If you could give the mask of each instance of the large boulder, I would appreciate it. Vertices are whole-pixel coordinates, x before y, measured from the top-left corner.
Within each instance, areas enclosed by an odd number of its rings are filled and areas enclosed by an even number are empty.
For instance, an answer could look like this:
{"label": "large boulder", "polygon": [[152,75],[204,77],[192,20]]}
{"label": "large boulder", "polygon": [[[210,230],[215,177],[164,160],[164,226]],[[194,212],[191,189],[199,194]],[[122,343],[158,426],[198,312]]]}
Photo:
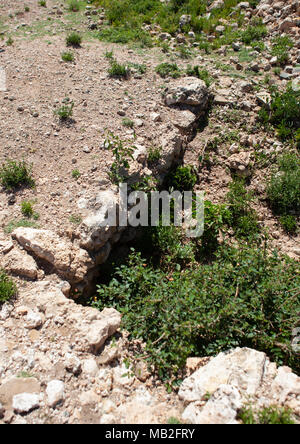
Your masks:
{"label": "large boulder", "polygon": [[17,229],[12,233],[12,237],[18,241],[21,246],[38,258],[45,261],[53,266],[58,273],[73,284],[75,284],[82,281],[86,275],[89,269],[93,267],[93,262],[88,253],[84,250],[74,245],[69,240],[63,239],[53,232],[49,230],[41,230],[30,228],[25,228],[22,227]]}
{"label": "large boulder", "polygon": [[166,89],[164,99],[167,106],[177,105],[179,106],[181,105],[197,107],[203,111],[207,109],[211,97],[211,93],[205,82],[201,80],[194,77],[187,77],[178,79],[173,83]]}
{"label": "large boulder", "polygon": [[238,385],[243,385],[244,390],[247,394],[251,395],[255,394],[261,383],[263,377],[266,360],[266,354],[247,348],[238,348],[227,353],[221,353],[209,362],[206,366],[199,369],[188,378],[184,380],[179,392],[180,398],[188,402],[199,401],[208,393],[214,393],[221,385],[225,384]]}

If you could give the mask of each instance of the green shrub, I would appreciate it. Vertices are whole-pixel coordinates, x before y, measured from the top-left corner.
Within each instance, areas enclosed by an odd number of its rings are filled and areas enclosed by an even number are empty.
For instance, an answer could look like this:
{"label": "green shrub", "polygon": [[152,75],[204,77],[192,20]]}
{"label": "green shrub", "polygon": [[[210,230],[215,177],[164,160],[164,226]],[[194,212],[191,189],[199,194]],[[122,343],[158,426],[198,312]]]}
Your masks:
{"label": "green shrub", "polygon": [[267,425],[282,424],[296,424],[292,418],[292,411],[288,409],[275,406],[270,407],[266,407],[256,411],[251,407],[247,407],[242,409],[239,413],[239,419],[242,420],[243,424],[255,424],[264,425],[269,424]]}
{"label": "green shrub", "polygon": [[231,215],[230,221],[230,225],[234,228],[236,235],[242,237],[250,237],[254,235],[260,231],[256,212],[251,208],[251,204],[254,198],[253,193],[247,191],[244,181],[240,179],[235,179],[229,186],[230,191],[227,195],[227,200],[229,207]]}
{"label": "green shrub", "polygon": [[276,56],[279,64],[284,64],[288,62],[289,58],[289,51],[294,45],[292,40],[287,36],[279,36],[275,38],[274,38],[272,42],[272,47],[271,52],[272,56]]}
{"label": "green shrub", "polygon": [[178,166],[177,168],[169,173],[166,178],[166,184],[167,188],[172,188],[177,191],[191,191],[194,187],[197,181],[197,176],[194,171],[192,166]]}
{"label": "green shrub", "polygon": [[74,57],[73,53],[69,52],[63,52],[61,56],[62,60],[65,62],[72,62],[74,61]]}
{"label": "green shrub", "polygon": [[118,63],[115,59],[111,63],[110,67],[108,70],[109,75],[110,77],[121,78],[127,79],[129,77],[130,73],[130,71],[127,65]]}
{"label": "green shrub", "polygon": [[120,138],[112,133],[113,132],[109,132],[105,141],[105,145],[107,149],[111,150],[114,157],[114,161],[111,166],[111,170],[109,174],[109,177],[112,182],[117,185],[125,181],[128,168],[129,170],[129,160],[133,160],[133,154],[134,148],[126,146]]}
{"label": "green shrub", "polygon": [[11,38],[13,37],[9,37],[7,41],[6,42],[7,47],[8,46],[12,46],[14,42],[15,41]]}
{"label": "green shrub", "polygon": [[272,210],[279,215],[286,215],[292,212],[299,213],[300,209],[300,160],[298,154],[286,154],[278,161],[278,171],[273,173],[267,187],[267,194]]}
{"label": "green shrub", "polygon": [[166,63],[168,62],[158,65],[155,69],[155,71],[163,78],[169,77],[173,78],[177,78],[181,76],[181,72],[179,68],[176,63]]}
{"label": "green shrub", "polygon": [[241,35],[241,39],[244,43],[248,45],[250,44],[252,45],[261,40],[265,37],[267,36],[268,32],[266,26],[262,24],[262,20],[258,18],[258,20],[253,21]]}
{"label": "green shrub", "polygon": [[74,224],[75,225],[80,225],[82,222],[82,217],[79,215],[71,215],[69,218],[70,223]]}
{"label": "green shrub", "polygon": [[127,44],[132,42],[142,47],[152,47],[152,40],[149,34],[139,28],[131,28],[127,26],[117,26],[115,27],[114,26],[101,30],[98,36],[99,40],[115,43]]}
{"label": "green shrub", "polygon": [[4,188],[9,190],[18,188],[22,186],[34,187],[35,183],[31,175],[32,167],[28,165],[25,161],[15,161],[9,160],[1,166],[0,171],[0,177],[1,183]]}
{"label": "green shrub", "polygon": [[68,7],[69,11],[76,12],[78,12],[80,10],[80,6],[81,6],[79,1],[77,0],[70,0],[69,3]]}
{"label": "green shrub", "polygon": [[134,121],[132,121],[132,120],[128,118],[124,118],[122,121],[122,125],[128,128],[131,128],[131,130],[134,126]]}
{"label": "green shrub", "polygon": [[39,6],[43,7],[47,7],[46,1],[44,0],[39,0],[38,5],[39,3]]}
{"label": "green shrub", "polygon": [[276,90],[272,90],[272,98],[270,107],[270,111],[266,114],[265,112],[265,119],[277,128],[279,137],[283,140],[288,140],[286,139],[293,138],[296,134],[296,130],[300,129],[300,91],[296,91],[290,86],[283,92],[279,92]]}
{"label": "green shrub", "polygon": [[297,219],[295,216],[291,215],[284,215],[279,218],[280,223],[282,226],[285,232],[291,235],[295,235],[298,231],[298,226]]}
{"label": "green shrub", "polygon": [[69,48],[71,46],[74,47],[80,47],[82,42],[82,38],[78,33],[74,32],[67,36],[66,40],[66,44]]}
{"label": "green shrub", "polygon": [[150,147],[149,151],[148,152],[148,164],[152,165],[156,163],[160,160],[161,156],[161,148],[155,147]]}
{"label": "green shrub", "polygon": [[174,268],[173,272],[165,272],[150,265],[136,251],[131,253],[128,263],[117,268],[114,277],[108,286],[98,286],[98,300],[92,304],[100,310],[106,307],[114,307],[122,313],[123,328],[130,332],[131,337],[138,338],[146,342],[146,350],[147,360],[155,366],[161,378],[171,377],[178,374],[189,356],[211,356],[234,347],[244,346],[263,351],[280,365],[286,364],[292,367],[296,373],[300,371],[299,361],[291,346],[291,335],[299,314],[300,298],[298,289],[300,284],[299,267],[298,263],[288,258],[281,258],[275,253],[269,255],[263,245],[251,249],[240,244],[239,248],[222,247],[216,254],[216,259],[212,264],[194,265],[184,270]]}
{"label": "green shrub", "polygon": [[204,81],[207,87],[209,87],[214,79],[212,77],[206,69],[201,70],[198,65],[193,67],[189,65],[188,66],[186,72],[188,76],[193,76],[198,78]]}
{"label": "green shrub", "polygon": [[33,210],[32,203],[29,201],[23,201],[21,204],[21,210],[23,215],[29,218],[33,216],[34,212]]}
{"label": "green shrub", "polygon": [[229,210],[226,205],[216,205],[209,201],[205,201],[204,208],[204,231],[200,241],[199,254],[200,252],[201,257],[209,257],[213,255],[216,251],[219,246],[219,238],[220,232],[224,232],[231,219],[231,214]]}
{"label": "green shrub", "polygon": [[8,278],[7,274],[2,270],[0,270],[0,304],[3,303],[7,301],[16,295],[17,291],[16,285],[15,284],[12,280]]}
{"label": "green shrub", "polygon": [[61,122],[64,122],[68,120],[72,117],[73,114],[74,102],[69,99],[70,98],[65,98],[62,103],[64,103],[56,110],[54,110],[54,115],[58,116]]}

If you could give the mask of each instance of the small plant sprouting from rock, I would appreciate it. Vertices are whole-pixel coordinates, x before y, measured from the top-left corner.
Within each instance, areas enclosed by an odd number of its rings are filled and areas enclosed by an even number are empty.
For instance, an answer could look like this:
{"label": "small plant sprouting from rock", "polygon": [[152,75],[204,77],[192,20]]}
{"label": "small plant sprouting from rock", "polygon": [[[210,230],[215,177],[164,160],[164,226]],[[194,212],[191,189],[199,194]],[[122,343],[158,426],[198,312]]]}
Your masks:
{"label": "small plant sprouting from rock", "polygon": [[111,166],[111,170],[109,174],[109,177],[112,182],[117,185],[125,180],[126,176],[126,172],[129,168],[129,160],[134,158],[133,157],[134,148],[132,147],[125,146],[122,140],[111,132],[108,132],[108,135],[105,141],[105,147],[110,150],[111,150],[114,156],[114,161]]}
{"label": "small plant sprouting from rock", "polygon": [[81,174],[79,170],[78,169],[74,169],[72,172],[72,177],[76,180],[78,180],[80,178]]}
{"label": "small plant sprouting from rock", "polygon": [[54,115],[58,116],[60,121],[62,122],[66,122],[67,121],[71,118],[73,114],[74,102],[69,99],[70,98],[66,98],[62,101],[62,105],[56,110],[54,110]]}
{"label": "small plant sprouting from rock", "polygon": [[82,217],[79,215],[71,215],[69,219],[70,223],[74,224],[75,225],[80,225],[82,221]]}
{"label": "small plant sprouting from rock", "polygon": [[8,190],[16,189],[22,186],[34,187],[35,185],[34,179],[33,179],[31,174],[32,166],[27,164],[25,161],[15,161],[9,160],[0,167],[0,180],[3,187]]}

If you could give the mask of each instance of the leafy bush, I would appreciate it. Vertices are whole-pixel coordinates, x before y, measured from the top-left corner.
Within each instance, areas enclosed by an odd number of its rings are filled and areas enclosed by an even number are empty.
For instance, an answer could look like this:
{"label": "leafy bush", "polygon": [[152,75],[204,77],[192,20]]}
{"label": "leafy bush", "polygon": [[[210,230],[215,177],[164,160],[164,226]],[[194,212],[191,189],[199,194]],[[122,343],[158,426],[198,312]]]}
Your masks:
{"label": "leafy bush", "polygon": [[286,215],[292,212],[299,213],[300,209],[300,160],[298,154],[286,154],[279,160],[278,171],[273,173],[267,187],[267,193],[270,204],[275,214]]}
{"label": "leafy bush", "polygon": [[189,356],[210,356],[237,346],[246,346],[265,352],[280,365],[284,363],[292,367],[296,373],[300,371],[299,361],[290,344],[292,332],[299,314],[300,298],[298,289],[300,284],[299,267],[298,263],[288,258],[281,258],[274,252],[270,257],[263,246],[251,248],[240,245],[238,249],[223,247],[217,252],[216,259],[212,264],[194,265],[189,268],[166,273],[149,265],[138,253],[132,251],[127,265],[118,267],[110,284],[98,287],[98,300],[92,304],[100,310],[106,307],[116,307],[123,315],[123,327],[130,332],[131,337],[138,338],[146,342],[147,360],[155,366],[161,379],[177,375]]}
{"label": "leafy bush", "polygon": [[66,44],[69,48],[69,46],[76,47],[80,47],[82,42],[82,38],[78,33],[74,32],[67,36],[66,40]]}
{"label": "leafy bush", "polygon": [[38,5],[39,3],[39,6],[43,7],[47,7],[46,1],[44,0],[39,0]]}
{"label": "leafy bush", "polygon": [[247,191],[245,187],[244,181],[240,179],[235,179],[229,186],[230,191],[227,195],[227,199],[231,215],[231,219],[230,224],[234,228],[236,236],[245,237],[249,237],[259,232],[260,230],[257,218],[256,212],[251,208],[251,204],[254,198],[252,193]]}
{"label": "leafy bush", "polygon": [[17,291],[16,285],[15,284],[12,280],[8,278],[7,274],[2,270],[0,270],[0,304],[3,303],[7,301],[16,295]]}
{"label": "leafy bush", "polygon": [[280,424],[296,424],[292,418],[292,411],[288,409],[275,406],[267,407],[261,409],[255,412],[252,407],[247,407],[242,409],[239,413],[239,419],[241,419],[244,424],[257,424],[262,425],[269,424],[267,425]]}
{"label": "leafy bush", "polygon": [[168,62],[158,65],[155,69],[155,71],[163,78],[169,77],[173,78],[177,78],[181,76],[181,72],[179,68],[176,63],[166,63]]}
{"label": "leafy bush", "polygon": [[17,161],[8,160],[6,163],[1,165],[0,172],[0,177],[1,183],[4,188],[9,190],[18,188],[24,186],[34,187],[35,183],[31,175],[32,166],[29,166],[25,161],[21,161],[17,162]]}
{"label": "leafy bush", "polygon": [[62,60],[66,62],[72,62],[74,61],[74,57],[73,53],[69,52],[63,52],[61,56]]}
{"label": "leafy bush", "polygon": [[197,181],[197,176],[194,172],[192,166],[178,166],[177,168],[169,173],[166,178],[166,184],[167,188],[172,188],[177,191],[189,191],[193,189]]}
{"label": "leafy bush", "polygon": [[271,52],[272,56],[276,56],[279,64],[284,64],[288,62],[289,58],[289,51],[294,45],[292,40],[287,36],[279,36],[272,40],[272,47]]}
{"label": "leafy bush", "polygon": [[282,92],[272,89],[271,103],[269,112],[263,108],[260,113],[261,120],[265,123],[270,123],[277,128],[279,137],[283,140],[286,140],[295,137],[297,131],[300,127],[300,91],[296,91],[289,85],[286,90]]}

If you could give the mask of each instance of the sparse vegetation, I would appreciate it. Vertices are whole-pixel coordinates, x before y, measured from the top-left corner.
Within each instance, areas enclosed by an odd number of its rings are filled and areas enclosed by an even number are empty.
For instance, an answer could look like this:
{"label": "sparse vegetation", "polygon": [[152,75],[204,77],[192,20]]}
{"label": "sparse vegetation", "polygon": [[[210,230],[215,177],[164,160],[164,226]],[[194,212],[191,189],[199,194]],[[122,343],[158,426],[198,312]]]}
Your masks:
{"label": "sparse vegetation", "polygon": [[255,410],[250,406],[242,409],[239,414],[239,418],[243,424],[255,424],[264,425],[287,424],[295,424],[295,423],[292,417],[292,411],[288,409],[280,407],[275,406],[267,407],[262,408],[258,410]]}
{"label": "sparse vegetation", "polygon": [[289,53],[290,49],[294,46],[293,41],[287,36],[279,36],[272,40],[272,48],[271,53],[272,55],[277,57],[278,61],[278,63],[282,65],[288,62],[289,58]]}
{"label": "sparse vegetation", "polygon": [[254,198],[253,194],[247,191],[244,181],[241,179],[235,179],[229,186],[230,190],[227,195],[227,199],[231,215],[230,224],[234,229],[237,236],[245,237],[249,237],[258,233],[260,229],[258,222],[258,218],[256,212],[251,208],[251,204]]}
{"label": "sparse vegetation", "polygon": [[39,228],[39,226],[35,222],[28,219],[21,219],[19,220],[13,220],[7,224],[4,228],[4,232],[7,234],[9,234],[13,232],[16,228],[22,227],[35,228]]}

